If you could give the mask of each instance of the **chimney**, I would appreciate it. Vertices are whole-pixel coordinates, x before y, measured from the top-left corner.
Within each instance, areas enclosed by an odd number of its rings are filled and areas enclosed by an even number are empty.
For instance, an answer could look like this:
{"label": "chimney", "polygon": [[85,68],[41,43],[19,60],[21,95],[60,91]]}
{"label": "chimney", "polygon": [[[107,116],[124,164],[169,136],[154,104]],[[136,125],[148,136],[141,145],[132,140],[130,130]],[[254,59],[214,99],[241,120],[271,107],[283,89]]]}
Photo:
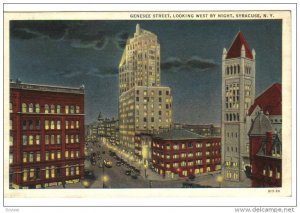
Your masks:
{"label": "chimney", "polygon": [[223,54],[222,59],[225,60],[227,55],[227,51],[225,47],[223,50]]}
{"label": "chimney", "polygon": [[139,35],[140,33],[140,25],[138,23],[136,26],[136,34]]}
{"label": "chimney", "polygon": [[255,61],[256,54],[255,49],[252,49],[253,60],[254,59]]}
{"label": "chimney", "polygon": [[272,154],[272,140],[273,142],[272,132],[266,132],[266,155],[271,156]]}

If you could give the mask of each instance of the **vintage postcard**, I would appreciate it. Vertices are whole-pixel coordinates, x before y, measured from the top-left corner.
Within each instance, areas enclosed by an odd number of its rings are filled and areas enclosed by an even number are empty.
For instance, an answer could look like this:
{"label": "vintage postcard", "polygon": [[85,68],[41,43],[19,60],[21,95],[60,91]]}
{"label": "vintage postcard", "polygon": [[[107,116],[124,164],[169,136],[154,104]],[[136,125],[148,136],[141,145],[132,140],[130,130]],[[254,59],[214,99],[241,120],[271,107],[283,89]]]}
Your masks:
{"label": "vintage postcard", "polygon": [[4,158],[5,198],[89,198],[176,197],[288,197],[292,195],[292,134],[292,62],[291,49],[292,45],[291,10],[232,11],[226,10],[208,11],[99,12],[4,12],[4,75],[5,97]]}

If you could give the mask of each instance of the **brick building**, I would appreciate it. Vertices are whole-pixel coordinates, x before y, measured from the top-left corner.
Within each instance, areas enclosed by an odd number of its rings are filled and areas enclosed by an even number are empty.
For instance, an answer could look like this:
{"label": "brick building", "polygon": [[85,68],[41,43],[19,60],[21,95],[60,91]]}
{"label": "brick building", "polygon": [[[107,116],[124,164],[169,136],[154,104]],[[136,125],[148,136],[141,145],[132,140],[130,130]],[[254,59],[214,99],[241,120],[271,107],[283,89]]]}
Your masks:
{"label": "brick building", "polygon": [[280,135],[276,133],[273,129],[272,124],[268,116],[260,112],[256,117],[252,125],[249,133],[250,145],[250,157],[251,171],[252,187],[281,187],[282,183],[282,146],[281,139]]}
{"label": "brick building", "polygon": [[180,176],[181,177],[193,175],[198,175],[204,173],[216,171],[221,169],[221,137],[204,137],[184,129],[172,129],[172,130],[164,132],[154,136],[151,149],[152,149],[152,163],[157,173],[163,176],[173,178]]}
{"label": "brick building", "polygon": [[77,88],[30,84],[18,82],[10,82],[10,156],[9,158],[10,184],[12,188],[43,188],[48,186],[76,182],[83,178],[84,172],[84,87]]}

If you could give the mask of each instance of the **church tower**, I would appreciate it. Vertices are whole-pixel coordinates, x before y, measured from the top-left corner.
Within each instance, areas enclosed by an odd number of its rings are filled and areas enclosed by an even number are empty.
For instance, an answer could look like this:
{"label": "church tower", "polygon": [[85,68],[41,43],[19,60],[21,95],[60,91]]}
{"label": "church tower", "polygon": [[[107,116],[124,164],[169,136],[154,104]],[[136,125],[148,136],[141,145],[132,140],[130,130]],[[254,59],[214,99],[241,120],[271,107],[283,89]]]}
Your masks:
{"label": "church tower", "polygon": [[238,32],[233,41],[228,51],[224,47],[222,59],[222,166],[223,164],[222,171],[225,180],[238,182],[244,180],[245,176],[245,163],[243,158],[249,158],[249,150],[248,143],[246,143],[245,139],[248,133],[246,122],[246,118],[248,110],[253,103],[255,98],[255,49],[251,51],[242,33],[243,32]]}

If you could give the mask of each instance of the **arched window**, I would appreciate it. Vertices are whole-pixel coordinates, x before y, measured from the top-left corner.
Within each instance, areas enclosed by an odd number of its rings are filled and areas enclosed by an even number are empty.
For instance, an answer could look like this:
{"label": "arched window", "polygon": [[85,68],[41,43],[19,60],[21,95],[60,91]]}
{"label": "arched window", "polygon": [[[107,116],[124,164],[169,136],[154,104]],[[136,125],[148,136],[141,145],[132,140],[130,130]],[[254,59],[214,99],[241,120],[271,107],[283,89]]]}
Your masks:
{"label": "arched window", "polygon": [[55,112],[55,107],[52,103],[51,108],[51,113],[54,114]]}
{"label": "arched window", "polygon": [[236,66],[234,64],[234,74],[236,74]]}
{"label": "arched window", "polygon": [[237,120],[236,119],[236,115],[234,113],[233,115],[233,121]]}
{"label": "arched window", "polygon": [[229,117],[231,118],[228,120],[232,121],[232,114],[231,113]]}
{"label": "arched window", "polygon": [[52,119],[51,122],[51,129],[55,129],[55,123]]}
{"label": "arched window", "polygon": [[61,112],[61,106],[59,105],[57,105],[57,113],[60,114]]}
{"label": "arched window", "polygon": [[40,105],[39,104],[35,104],[35,111],[36,113],[40,113]]}
{"label": "arched window", "polygon": [[226,67],[226,74],[229,75],[229,67]]}
{"label": "arched window", "polygon": [[26,103],[22,103],[22,112],[27,112],[27,107]]}
{"label": "arched window", "polygon": [[240,65],[237,65],[237,71],[239,75],[240,72]]}
{"label": "arched window", "polygon": [[230,73],[232,76],[233,72],[233,68],[234,67],[230,66]]}
{"label": "arched window", "polygon": [[237,121],[239,121],[239,113],[237,113]]}
{"label": "arched window", "polygon": [[68,114],[69,114],[69,106],[67,104],[65,107],[65,113]]}
{"label": "arched window", "polygon": [[226,121],[228,121],[228,114],[226,114]]}
{"label": "arched window", "polygon": [[47,104],[45,104],[45,109],[44,110],[47,115],[49,112],[49,105]]}
{"label": "arched window", "polygon": [[29,112],[32,113],[33,111],[33,104],[31,102],[29,105]]}

